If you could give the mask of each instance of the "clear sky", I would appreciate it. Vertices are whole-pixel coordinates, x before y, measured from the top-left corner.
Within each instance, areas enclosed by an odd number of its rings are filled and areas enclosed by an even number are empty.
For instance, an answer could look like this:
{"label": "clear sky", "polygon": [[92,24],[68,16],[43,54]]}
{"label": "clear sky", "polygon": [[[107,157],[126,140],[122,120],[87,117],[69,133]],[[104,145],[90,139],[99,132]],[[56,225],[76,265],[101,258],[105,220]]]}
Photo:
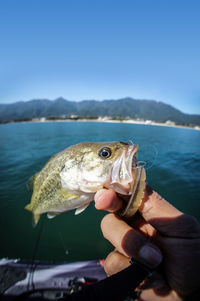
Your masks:
{"label": "clear sky", "polygon": [[98,99],[116,99],[128,96],[141,99],[152,99],[169,103],[184,112],[200,114],[200,1],[190,0],[91,0],[28,0],[2,0],[0,4],[0,103],[6,103],[37,98],[45,98],[54,99],[61,96],[69,100]]}

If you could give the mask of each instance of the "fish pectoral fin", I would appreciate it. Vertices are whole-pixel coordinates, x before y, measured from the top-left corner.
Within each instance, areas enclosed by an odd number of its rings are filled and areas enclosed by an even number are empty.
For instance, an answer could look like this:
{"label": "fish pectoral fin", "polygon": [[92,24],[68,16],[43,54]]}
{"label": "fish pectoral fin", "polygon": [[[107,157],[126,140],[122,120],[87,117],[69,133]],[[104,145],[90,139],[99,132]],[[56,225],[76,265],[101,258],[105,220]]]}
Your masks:
{"label": "fish pectoral fin", "polygon": [[51,219],[59,215],[60,213],[53,212],[49,212],[48,214],[47,212],[47,216],[50,220]]}
{"label": "fish pectoral fin", "polygon": [[80,207],[76,209],[75,214],[76,215],[80,214],[81,213],[89,206],[90,202],[86,204],[85,204]]}
{"label": "fish pectoral fin", "polygon": [[59,197],[60,198],[64,200],[71,200],[79,197],[79,195],[69,193],[66,189],[62,188],[58,190],[57,193]]}

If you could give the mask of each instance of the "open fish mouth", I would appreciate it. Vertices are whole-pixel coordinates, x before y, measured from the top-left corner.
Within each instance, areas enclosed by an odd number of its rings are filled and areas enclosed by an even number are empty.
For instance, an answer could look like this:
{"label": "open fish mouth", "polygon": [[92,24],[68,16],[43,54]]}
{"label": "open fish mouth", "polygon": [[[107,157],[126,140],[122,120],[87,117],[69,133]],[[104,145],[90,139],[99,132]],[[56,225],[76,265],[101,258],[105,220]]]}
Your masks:
{"label": "open fish mouth", "polygon": [[127,195],[131,194],[132,188],[134,185],[134,170],[137,166],[138,159],[137,158],[138,145],[132,143],[128,145],[127,149],[123,151],[122,155],[115,161],[112,168],[111,177],[111,181],[110,185],[112,189],[119,193]]}

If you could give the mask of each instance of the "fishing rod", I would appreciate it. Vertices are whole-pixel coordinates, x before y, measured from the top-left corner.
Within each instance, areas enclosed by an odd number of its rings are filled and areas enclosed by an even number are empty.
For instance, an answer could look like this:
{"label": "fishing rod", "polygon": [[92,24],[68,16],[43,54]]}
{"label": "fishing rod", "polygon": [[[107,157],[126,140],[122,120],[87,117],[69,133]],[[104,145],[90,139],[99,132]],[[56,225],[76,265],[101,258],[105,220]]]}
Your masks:
{"label": "fishing rod", "polygon": [[[151,269],[145,265],[132,258],[130,261],[131,265],[125,269],[115,274],[104,279],[89,285],[80,288],[80,290],[67,294],[64,288],[62,290],[65,296],[54,298],[49,298],[43,295],[38,296],[38,292],[54,290],[53,288],[49,289],[47,288],[41,289],[43,288],[35,289],[33,285],[32,290],[30,290],[17,296],[13,296],[6,295],[0,296],[0,300],[5,301],[10,301],[8,300],[17,301],[43,301],[47,300],[68,301],[115,301],[134,300],[138,299],[138,294],[134,291],[145,278],[151,277],[152,273]],[[58,293],[58,289],[54,289],[57,291]]]}
{"label": "fishing rod", "polygon": [[152,269],[132,258],[130,261],[131,265],[125,269],[94,284],[87,287],[71,295],[58,300],[61,301],[113,301],[111,300],[120,301],[125,300],[125,298],[133,296],[134,291],[145,278],[151,277],[152,273]]}

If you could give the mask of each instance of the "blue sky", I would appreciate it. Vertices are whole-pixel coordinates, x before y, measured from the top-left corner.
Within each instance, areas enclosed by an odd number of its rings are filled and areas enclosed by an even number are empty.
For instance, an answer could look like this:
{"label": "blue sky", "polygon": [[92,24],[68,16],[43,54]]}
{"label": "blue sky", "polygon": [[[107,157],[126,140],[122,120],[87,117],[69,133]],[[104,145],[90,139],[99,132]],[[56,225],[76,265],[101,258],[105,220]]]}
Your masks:
{"label": "blue sky", "polygon": [[6,103],[37,98],[45,98],[54,99],[61,96],[69,100],[98,99],[116,99],[128,96],[141,99],[152,99],[169,103],[184,112],[200,114],[200,1],[158,0],[125,0],[121,1],[113,0],[88,0],[45,0],[39,1],[5,0],[0,2],[0,103]]}

